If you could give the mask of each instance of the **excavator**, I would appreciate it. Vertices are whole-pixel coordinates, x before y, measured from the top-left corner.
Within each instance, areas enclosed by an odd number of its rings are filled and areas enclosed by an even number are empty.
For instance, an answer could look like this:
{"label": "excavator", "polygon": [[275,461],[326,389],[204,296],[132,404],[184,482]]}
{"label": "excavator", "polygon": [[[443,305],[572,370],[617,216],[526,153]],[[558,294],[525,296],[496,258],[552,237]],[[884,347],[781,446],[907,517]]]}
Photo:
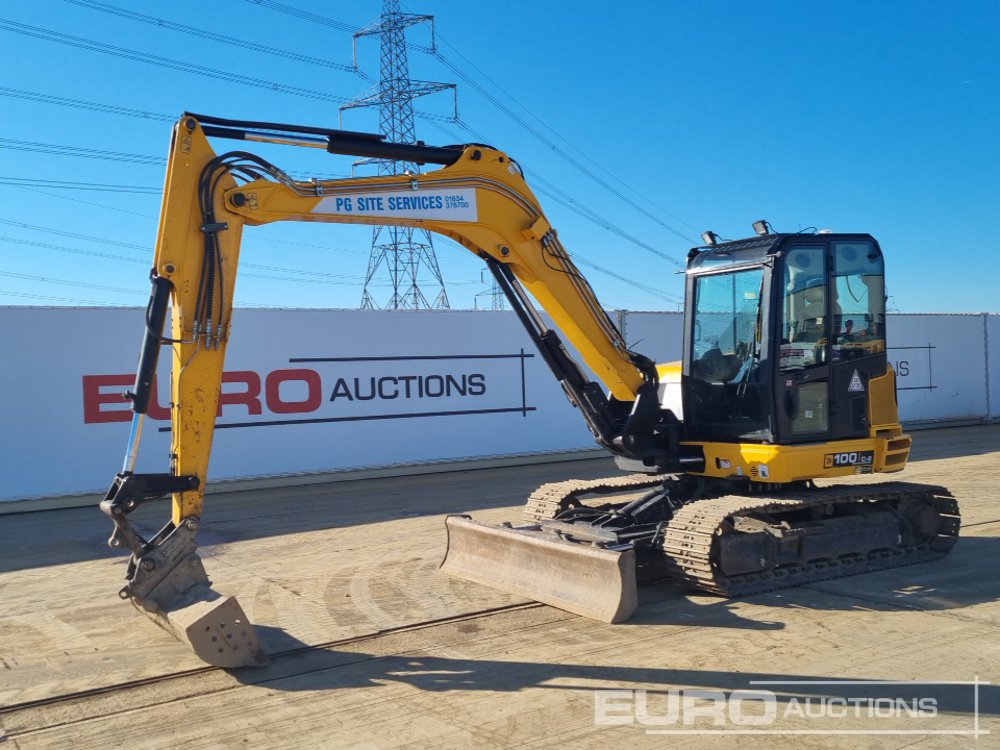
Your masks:
{"label": "excavator", "polygon": [[[869,234],[775,233],[766,221],[756,222],[750,238],[723,242],[711,231],[687,255],[682,361],[660,364],[631,349],[562,244],[514,159],[483,143],[443,146],[387,142],[383,135],[184,113],[173,127],[144,331],[134,387],[125,394],[133,411],[124,463],[100,506],[115,524],[109,544],[131,553],[120,593],[210,664],[222,667],[259,666],[268,658],[239,601],[213,590],[196,547],[232,313],[242,229],[280,220],[416,227],[446,235],[479,257],[492,273],[524,328],[598,442],[614,456],[621,476],[543,485],[528,498],[524,520],[491,527],[464,516],[448,516],[445,572],[609,623],[625,621],[637,608],[637,585],[644,580],[674,578],[698,590],[729,597],[940,558],[955,544],[961,522],[956,500],[945,488],[898,481],[832,484],[825,480],[903,470],[912,444],[899,423],[894,372],[886,351],[884,263],[879,243]],[[245,149],[216,153],[209,139],[280,144],[375,160],[399,160],[433,168],[379,176],[302,180]],[[171,348],[171,443],[168,472],[138,473],[136,461],[160,350]],[[171,497],[172,518],[147,540],[127,518],[140,505]],[[587,366],[571,357],[560,331]],[[555,322],[548,327],[535,303]]]}

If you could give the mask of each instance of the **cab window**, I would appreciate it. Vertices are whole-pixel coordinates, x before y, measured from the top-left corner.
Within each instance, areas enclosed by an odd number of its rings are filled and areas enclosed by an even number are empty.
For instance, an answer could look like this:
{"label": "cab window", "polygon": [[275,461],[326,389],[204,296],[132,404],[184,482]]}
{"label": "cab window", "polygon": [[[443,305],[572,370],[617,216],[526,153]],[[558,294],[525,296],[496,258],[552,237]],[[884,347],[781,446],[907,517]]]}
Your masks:
{"label": "cab window", "polygon": [[827,302],[827,280],[825,256],[825,245],[808,245],[791,248],[786,255],[783,279],[782,302],[782,319],[780,333],[779,371],[785,373],[804,369],[823,363],[830,325]]}
{"label": "cab window", "polygon": [[834,322],[833,353],[834,359],[848,359],[875,354],[885,351],[885,310],[884,265],[882,257],[870,241],[833,243],[834,265]]}
{"label": "cab window", "polygon": [[758,267],[741,271],[705,275],[698,278],[696,284],[691,374],[698,379],[716,383],[744,382],[756,380],[756,369],[754,365],[759,357],[760,333],[758,322],[763,269]]}

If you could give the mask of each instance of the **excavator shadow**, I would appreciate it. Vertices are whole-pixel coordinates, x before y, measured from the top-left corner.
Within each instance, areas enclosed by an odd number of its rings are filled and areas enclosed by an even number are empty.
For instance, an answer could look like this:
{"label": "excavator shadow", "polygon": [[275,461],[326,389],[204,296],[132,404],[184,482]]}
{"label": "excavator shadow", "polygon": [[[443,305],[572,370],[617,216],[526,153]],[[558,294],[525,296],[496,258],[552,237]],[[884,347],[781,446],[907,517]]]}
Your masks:
{"label": "excavator shadow", "polygon": [[[641,587],[639,608],[629,621],[611,627],[619,629],[653,625],[702,628],[737,628],[745,631],[785,629],[783,610],[807,611],[930,612],[975,607],[1000,600],[1000,581],[981,574],[981,560],[995,559],[1000,550],[1000,537],[966,537],[944,561],[891,569],[734,599],[719,598],[690,591],[677,582],[661,582]],[[428,690],[514,690],[559,679],[561,688],[586,690],[563,685],[566,678],[644,683],[724,690],[745,690],[749,680],[826,680],[831,678],[773,674],[575,665],[523,662],[497,662],[429,657],[414,658],[337,649],[335,644],[315,646],[305,643],[281,628],[258,625],[259,637],[273,664],[259,670],[237,670],[232,673],[242,682],[285,690],[330,689],[382,684],[397,680]],[[1000,714],[1000,687],[981,687],[982,712]],[[961,711],[967,696],[958,686],[952,698],[938,696],[940,711]],[[995,608],[984,608],[967,616],[988,623],[996,621]],[[817,687],[815,693],[797,686],[788,696],[824,695],[829,686]],[[846,697],[868,694],[846,685],[836,693]]]}
{"label": "excavator shadow", "polygon": [[[771,691],[779,708],[793,701],[822,700],[835,696],[845,700],[895,699],[907,691],[933,697],[938,714],[1000,716],[1000,686],[980,683],[975,697],[972,684],[923,685],[919,688],[901,687],[900,682],[872,680],[863,676],[826,675],[601,665],[528,661],[457,658],[428,655],[387,654],[302,647],[275,659],[264,669],[242,669],[231,672],[241,684],[288,692],[377,688],[399,682],[427,692],[472,691],[511,693],[534,687],[589,695],[600,689],[641,689],[654,696],[693,690],[716,691],[726,696],[734,691]],[[263,639],[274,635],[264,630]]]}
{"label": "excavator shadow", "polygon": [[[753,601],[771,606],[805,608],[820,610],[862,610],[885,611],[913,610],[936,611],[965,609],[1000,601],[1000,578],[984,573],[983,561],[1000,559],[1000,537],[969,536],[961,538],[947,557],[936,561],[900,567],[860,575],[822,581],[804,586],[780,590],[751,597]],[[992,619],[997,620],[998,614],[993,607]],[[988,619],[991,613],[984,612],[983,617]]]}
{"label": "excavator shadow", "polygon": [[618,626],[657,625],[688,626],[716,628],[734,628],[744,630],[782,630],[786,625],[781,621],[758,618],[759,613],[755,612],[749,617],[751,608],[741,605],[740,600],[725,599],[693,591],[678,582],[664,581],[639,586],[639,605],[632,617]]}
{"label": "excavator shadow", "polygon": [[[278,489],[257,489],[209,494],[198,538],[201,545],[269,538],[303,532],[347,527],[452,513],[476,513],[487,509],[518,506],[533,490],[553,476],[553,464],[533,465],[445,472],[396,478],[382,478],[291,486]],[[0,527],[0,573],[121,556],[105,544],[111,524],[96,506],[18,513],[3,517]],[[142,534],[151,536],[162,524],[169,500],[143,505],[128,517]],[[584,479],[613,475],[617,471],[609,457],[572,461],[570,471]],[[512,507],[511,517],[520,517],[520,508]],[[40,546],[36,540],[44,538],[47,542]]]}
{"label": "excavator shadow", "polygon": [[[963,609],[1000,601],[1000,581],[995,576],[983,575],[982,561],[1000,559],[1000,537],[962,537],[950,554],[942,560],[834,579],[743,597],[728,599],[700,593],[673,581],[654,582],[640,587],[638,608],[633,616],[620,626],[639,625],[695,625],[701,627],[730,627],[755,630],[778,630],[783,628],[780,609],[828,611],[938,611]],[[981,615],[984,620],[996,620],[998,614],[985,611]]]}

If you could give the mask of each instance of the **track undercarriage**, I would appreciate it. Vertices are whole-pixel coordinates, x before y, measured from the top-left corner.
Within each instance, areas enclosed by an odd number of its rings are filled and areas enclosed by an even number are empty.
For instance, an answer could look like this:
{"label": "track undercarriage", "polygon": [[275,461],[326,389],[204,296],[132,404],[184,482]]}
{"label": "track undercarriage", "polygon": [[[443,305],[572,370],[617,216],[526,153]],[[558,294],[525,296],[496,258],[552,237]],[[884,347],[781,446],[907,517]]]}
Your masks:
{"label": "track undercarriage", "polygon": [[[943,487],[897,482],[816,487],[812,482],[772,485],[729,482],[682,475],[667,478],[633,475],[592,481],[571,481],[544,485],[531,495],[524,509],[528,524],[495,529],[461,518],[449,519],[449,554],[443,564],[445,571],[613,623],[627,619],[635,605],[634,582],[671,578],[703,591],[725,596],[738,596],[936,559],[945,555],[957,540],[960,522],[957,500]],[[568,579],[578,575],[576,551],[587,550],[586,580],[567,595]],[[638,498],[613,503],[592,496],[644,491]],[[615,578],[627,553],[634,568],[622,582]],[[555,572],[540,572],[546,550]],[[595,560],[605,560],[606,572],[594,574]],[[531,558],[521,552],[530,539]],[[611,592],[622,591],[623,606]]]}

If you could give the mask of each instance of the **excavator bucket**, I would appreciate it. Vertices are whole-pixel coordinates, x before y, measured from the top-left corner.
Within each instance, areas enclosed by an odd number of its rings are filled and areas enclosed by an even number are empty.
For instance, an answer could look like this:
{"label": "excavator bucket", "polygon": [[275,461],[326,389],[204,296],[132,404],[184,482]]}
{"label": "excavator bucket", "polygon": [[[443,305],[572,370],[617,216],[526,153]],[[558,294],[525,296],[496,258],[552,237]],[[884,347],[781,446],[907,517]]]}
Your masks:
{"label": "excavator bucket", "polygon": [[191,517],[177,525],[169,523],[148,542],[126,520],[126,514],[148,495],[155,497],[163,488],[162,483],[176,483],[185,479],[166,475],[137,475],[123,472],[117,476],[100,507],[116,524],[108,543],[113,548],[127,547],[132,550],[126,575],[126,584],[118,592],[121,599],[130,599],[137,608],[182,642],[188,644],[195,654],[210,665],[225,668],[261,666],[269,662],[252,624],[235,598],[222,596],[213,590],[197,550],[198,519]]}
{"label": "excavator bucket", "polygon": [[256,632],[235,597],[220,595],[208,586],[195,584],[172,601],[169,609],[147,608],[149,603],[133,600],[135,606],[178,640],[188,645],[197,656],[210,665],[224,668],[259,667],[268,664],[268,658],[259,641]]}
{"label": "excavator bucket", "polygon": [[224,668],[259,667],[268,663],[268,658],[260,643],[255,629],[235,597],[222,595],[212,589],[199,555],[191,552],[150,590],[140,593],[133,586],[122,589],[119,595],[132,599],[134,605],[158,625],[191,648],[196,655],[210,665]]}
{"label": "excavator bucket", "polygon": [[478,523],[465,516],[449,516],[446,520],[448,543],[441,570],[456,577],[482,584],[603,622],[616,623],[627,620],[637,607],[637,592],[634,549],[604,549],[593,544],[568,541],[540,526],[512,527],[496,527]]}

